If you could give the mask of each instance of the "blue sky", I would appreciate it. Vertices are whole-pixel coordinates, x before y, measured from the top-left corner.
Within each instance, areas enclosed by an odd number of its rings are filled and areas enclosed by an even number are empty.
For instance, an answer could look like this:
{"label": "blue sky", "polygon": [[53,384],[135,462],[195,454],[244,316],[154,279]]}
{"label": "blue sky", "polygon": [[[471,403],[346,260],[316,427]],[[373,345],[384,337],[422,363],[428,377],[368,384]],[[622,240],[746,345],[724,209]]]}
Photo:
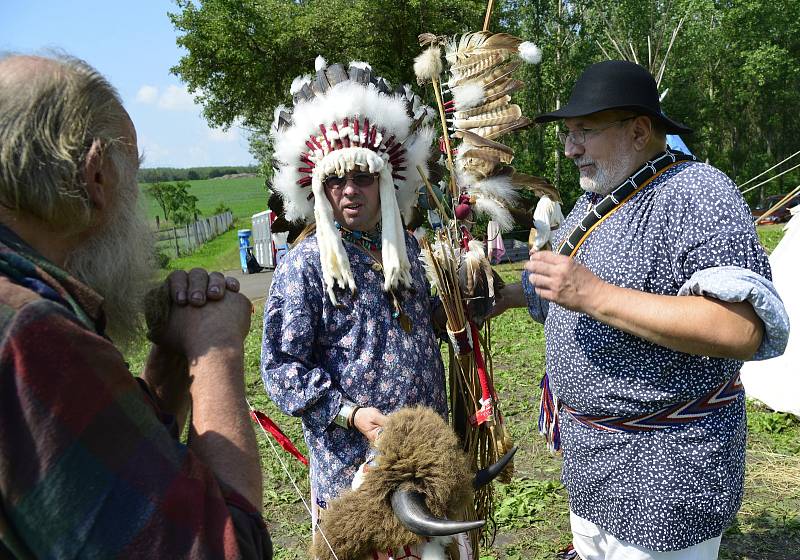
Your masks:
{"label": "blue sky", "polygon": [[235,127],[225,131],[209,128],[185,86],[169,70],[179,59],[183,51],[175,44],[176,34],[166,13],[175,10],[173,2],[166,0],[0,0],[0,51],[35,53],[48,48],[57,48],[84,59],[104,74],[119,91],[137,129],[140,150],[145,156],[145,167],[169,166],[174,167],[241,165],[252,163],[254,158],[248,153],[246,132]]}

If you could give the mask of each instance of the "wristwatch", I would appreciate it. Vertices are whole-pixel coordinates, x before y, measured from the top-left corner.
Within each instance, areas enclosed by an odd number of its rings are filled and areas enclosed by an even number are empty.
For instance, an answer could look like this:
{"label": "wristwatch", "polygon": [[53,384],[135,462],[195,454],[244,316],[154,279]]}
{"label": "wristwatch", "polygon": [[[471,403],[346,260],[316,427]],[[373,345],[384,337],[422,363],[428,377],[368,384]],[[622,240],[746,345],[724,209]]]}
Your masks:
{"label": "wristwatch", "polygon": [[360,406],[346,399],[342,399],[342,405],[335,418],[334,423],[342,428],[349,429],[353,427],[354,418],[356,413]]}

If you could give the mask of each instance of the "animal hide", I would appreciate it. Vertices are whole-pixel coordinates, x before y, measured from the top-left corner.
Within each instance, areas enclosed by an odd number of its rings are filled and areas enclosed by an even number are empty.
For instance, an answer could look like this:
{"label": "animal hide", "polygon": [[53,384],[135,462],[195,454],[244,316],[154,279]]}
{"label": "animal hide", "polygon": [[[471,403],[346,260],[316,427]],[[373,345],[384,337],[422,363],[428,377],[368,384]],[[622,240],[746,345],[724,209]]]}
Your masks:
{"label": "animal hide", "polygon": [[[348,490],[330,503],[328,509],[321,512],[320,527],[339,560],[362,560],[374,550],[394,550],[405,545],[415,545],[424,542],[425,538],[410,532],[395,516],[390,503],[392,493],[400,488],[418,491],[425,496],[426,505],[434,516],[453,518],[473,500],[472,473],[457,436],[442,418],[430,408],[417,407],[398,410],[389,416],[384,431],[375,443],[378,454],[378,467],[368,472],[358,490]],[[333,560],[333,556],[323,538],[315,538],[311,552],[317,560]]]}

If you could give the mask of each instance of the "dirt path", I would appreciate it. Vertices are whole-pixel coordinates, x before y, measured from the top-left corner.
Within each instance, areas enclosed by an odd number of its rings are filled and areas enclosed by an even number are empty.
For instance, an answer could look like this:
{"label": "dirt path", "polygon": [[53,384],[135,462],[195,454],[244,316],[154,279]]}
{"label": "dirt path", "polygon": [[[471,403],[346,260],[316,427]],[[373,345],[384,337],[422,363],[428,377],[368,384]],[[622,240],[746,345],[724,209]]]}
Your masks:
{"label": "dirt path", "polygon": [[225,271],[224,274],[235,278],[240,282],[241,287],[240,291],[252,301],[256,301],[265,299],[272,279],[273,270],[265,270],[259,273],[253,274],[243,274],[238,268],[237,270]]}

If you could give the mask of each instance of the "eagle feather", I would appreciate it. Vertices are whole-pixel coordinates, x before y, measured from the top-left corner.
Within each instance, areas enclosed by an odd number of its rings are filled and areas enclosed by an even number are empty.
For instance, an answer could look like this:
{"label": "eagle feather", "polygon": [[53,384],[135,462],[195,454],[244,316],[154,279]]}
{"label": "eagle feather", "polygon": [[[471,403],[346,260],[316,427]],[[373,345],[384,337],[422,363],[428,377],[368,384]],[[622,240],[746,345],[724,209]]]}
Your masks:
{"label": "eagle feather", "polygon": [[510,123],[506,123],[472,129],[473,132],[486,138],[491,139],[497,138],[512,131],[525,127],[531,124],[531,120],[526,117],[520,117],[515,121]]}
{"label": "eagle feather", "polygon": [[472,129],[516,122],[522,115],[522,110],[518,105],[514,104],[504,108],[491,111],[477,115],[468,119],[459,119],[454,121],[454,127],[458,129]]}

